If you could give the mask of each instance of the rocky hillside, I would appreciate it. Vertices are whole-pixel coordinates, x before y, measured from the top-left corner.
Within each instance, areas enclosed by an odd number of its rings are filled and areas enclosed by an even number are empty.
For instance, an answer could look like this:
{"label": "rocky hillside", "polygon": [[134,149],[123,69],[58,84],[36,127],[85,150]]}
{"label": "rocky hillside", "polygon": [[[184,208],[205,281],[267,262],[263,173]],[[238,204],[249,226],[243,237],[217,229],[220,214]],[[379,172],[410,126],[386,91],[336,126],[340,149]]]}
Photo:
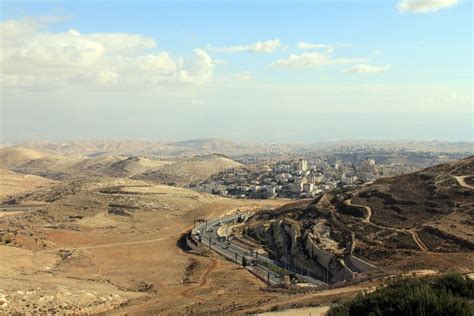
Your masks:
{"label": "rocky hillside", "polygon": [[293,265],[297,268],[309,269],[323,278],[329,273],[329,281],[336,282],[381,269],[412,268],[415,262],[421,267],[439,268],[452,267],[468,270],[474,269],[474,232],[472,228],[474,224],[474,156],[466,159],[425,169],[418,172],[396,177],[381,179],[371,184],[347,191],[335,190],[316,199],[287,205],[279,209],[258,213],[248,224],[244,231],[244,236],[254,242],[263,244],[271,256],[281,261]]}

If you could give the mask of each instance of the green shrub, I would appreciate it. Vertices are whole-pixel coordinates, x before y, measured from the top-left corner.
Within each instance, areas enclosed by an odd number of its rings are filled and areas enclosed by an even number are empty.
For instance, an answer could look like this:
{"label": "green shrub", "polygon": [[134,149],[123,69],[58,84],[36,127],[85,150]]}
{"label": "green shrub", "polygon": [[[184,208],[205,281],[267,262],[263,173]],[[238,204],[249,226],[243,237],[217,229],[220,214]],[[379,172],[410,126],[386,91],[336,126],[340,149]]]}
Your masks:
{"label": "green shrub", "polygon": [[472,308],[464,298],[473,298],[473,290],[474,281],[455,273],[451,273],[436,278],[420,279],[401,279],[393,281],[371,293],[359,295],[354,299],[337,304],[329,310],[328,316],[376,315],[393,316],[397,315],[418,316],[455,315],[466,316],[470,316],[472,312]]}
{"label": "green shrub", "polygon": [[455,272],[451,272],[434,279],[433,287],[437,289],[443,289],[447,292],[464,297],[470,298],[474,298],[474,282],[466,276],[467,277]]}

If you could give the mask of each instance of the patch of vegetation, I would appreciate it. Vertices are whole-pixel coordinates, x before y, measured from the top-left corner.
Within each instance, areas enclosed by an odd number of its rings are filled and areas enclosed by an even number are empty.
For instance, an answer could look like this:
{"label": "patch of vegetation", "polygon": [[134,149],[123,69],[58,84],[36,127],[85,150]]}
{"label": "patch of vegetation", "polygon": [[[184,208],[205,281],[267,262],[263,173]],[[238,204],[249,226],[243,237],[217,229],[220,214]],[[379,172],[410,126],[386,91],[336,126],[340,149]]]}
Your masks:
{"label": "patch of vegetation", "polygon": [[11,234],[7,234],[9,233],[1,235],[0,236],[0,244],[11,244],[12,242],[12,238]]}
{"label": "patch of vegetation", "polygon": [[287,270],[273,264],[271,264],[265,261],[259,261],[259,265],[260,264],[267,268],[271,271],[277,274],[278,276],[282,277],[287,274],[288,274]]}
{"label": "patch of vegetation", "polygon": [[374,315],[382,315],[386,316],[397,315],[429,316],[444,315],[451,315],[470,316],[473,312],[473,307],[469,304],[468,300],[474,298],[474,281],[457,273],[450,273],[436,277],[423,279],[411,278],[400,279],[390,282],[386,285],[379,288],[373,292],[361,294],[353,299],[338,303],[329,310],[327,315],[331,316]]}

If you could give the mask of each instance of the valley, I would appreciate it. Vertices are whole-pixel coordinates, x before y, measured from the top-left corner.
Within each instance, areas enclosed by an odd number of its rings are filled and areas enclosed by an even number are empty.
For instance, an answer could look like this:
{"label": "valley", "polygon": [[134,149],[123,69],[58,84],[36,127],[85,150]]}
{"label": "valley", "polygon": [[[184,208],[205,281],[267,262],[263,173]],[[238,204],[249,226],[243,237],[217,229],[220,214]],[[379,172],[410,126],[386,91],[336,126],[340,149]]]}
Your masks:
{"label": "valley", "polygon": [[[467,274],[473,271],[473,194],[471,177],[474,173],[473,157],[449,162],[396,177],[385,177],[360,185],[342,185],[312,198],[292,199],[277,198],[239,199],[192,190],[192,184],[229,170],[244,168],[242,164],[222,155],[208,154],[201,156],[160,158],[119,155],[106,156],[61,155],[8,147],[0,152],[5,162],[1,186],[3,210],[0,217],[0,252],[3,264],[0,270],[0,310],[4,313],[85,313],[150,314],[255,313],[301,307],[331,305],[334,301],[374,287],[392,277],[406,273],[426,275],[454,269]],[[212,235],[204,235],[203,222],[214,228]],[[191,233],[195,242],[190,248],[185,244]],[[242,268],[242,257],[246,257],[249,266]],[[235,222],[246,213],[244,222]]]}

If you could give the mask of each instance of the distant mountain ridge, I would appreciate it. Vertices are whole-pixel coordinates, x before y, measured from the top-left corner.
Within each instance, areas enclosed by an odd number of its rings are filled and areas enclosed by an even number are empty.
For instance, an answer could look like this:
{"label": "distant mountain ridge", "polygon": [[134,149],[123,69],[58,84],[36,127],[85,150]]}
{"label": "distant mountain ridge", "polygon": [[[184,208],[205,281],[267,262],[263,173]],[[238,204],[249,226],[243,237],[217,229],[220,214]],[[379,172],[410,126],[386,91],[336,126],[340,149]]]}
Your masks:
{"label": "distant mountain ridge", "polygon": [[317,142],[310,144],[290,144],[282,142],[254,143],[238,143],[228,140],[216,138],[200,138],[174,142],[157,142],[142,140],[82,140],[63,142],[32,142],[24,143],[4,148],[21,148],[45,153],[72,156],[132,156],[157,157],[176,157],[202,155],[218,153],[228,155],[237,155],[255,153],[291,153],[302,153],[316,151],[332,151],[370,148],[375,149],[414,150],[436,152],[474,153],[474,142],[417,141],[411,140],[348,140],[321,142]]}

